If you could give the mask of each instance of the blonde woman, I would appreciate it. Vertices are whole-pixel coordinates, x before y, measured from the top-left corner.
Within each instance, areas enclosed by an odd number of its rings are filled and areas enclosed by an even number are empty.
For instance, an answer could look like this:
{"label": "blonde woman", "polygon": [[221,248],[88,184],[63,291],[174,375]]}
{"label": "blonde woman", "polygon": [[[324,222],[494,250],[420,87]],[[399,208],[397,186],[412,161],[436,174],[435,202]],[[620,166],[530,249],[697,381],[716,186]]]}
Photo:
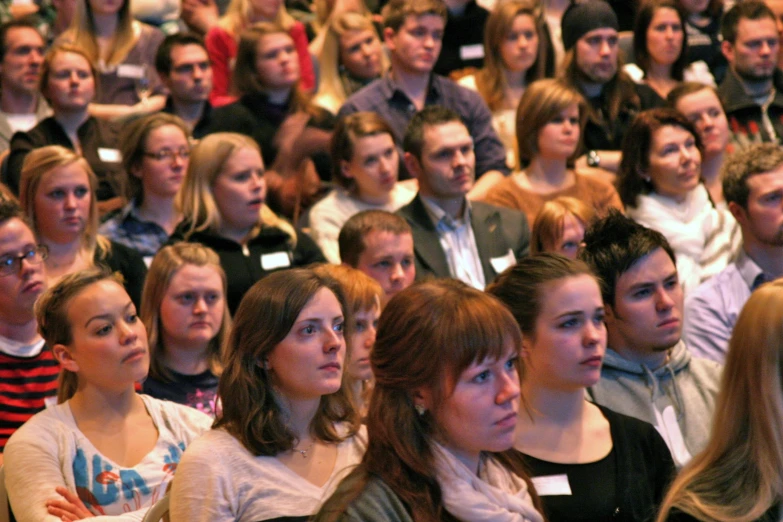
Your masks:
{"label": "blonde woman", "polygon": [[533,223],[538,212],[545,202],[560,196],[569,196],[582,200],[602,215],[612,207],[622,210],[623,206],[616,191],[609,183],[581,173],[574,169],[574,162],[581,147],[586,111],[586,102],[579,92],[559,80],[547,79],[534,82],[527,89],[520,102],[516,118],[517,140],[521,169],[501,181],[491,188],[485,199],[488,203],[524,211],[529,223]]}
{"label": "blonde woman", "polygon": [[714,522],[763,521],[774,522],[780,520],[783,503],[783,431],[783,386],[780,369],[783,362],[783,281],[779,280],[756,289],[740,313],[730,341],[721,389],[718,396],[712,435],[707,447],[684,467],[674,481],[662,504],[657,521],[707,521]]}
{"label": "blonde woman", "polygon": [[26,158],[22,172],[20,195],[21,204],[40,243],[48,247],[49,255],[45,262],[50,285],[67,274],[80,271],[98,265],[104,265],[122,274],[125,287],[135,304],[139,305],[146,271],[144,261],[136,251],[111,241],[98,233],[98,212],[95,194],[98,183],[95,175],[85,159],[64,147],[53,145],[34,150]]}
{"label": "blonde woman", "polygon": [[[159,89],[160,81],[153,66],[156,50],[164,38],[163,32],[152,26],[133,20],[129,0],[75,0],[76,10],[70,28],[58,38],[58,42],[67,42],[84,49],[91,62],[99,71],[100,90],[95,101],[100,105],[90,107],[96,116],[114,116],[123,114],[123,108],[109,107],[105,105],[132,106],[136,104],[147,105],[147,96]],[[150,105],[148,110],[163,106],[163,96],[156,96],[156,105]],[[146,80],[146,90],[141,87]]]}
{"label": "blonde woman", "polygon": [[210,427],[211,418],[191,408],[137,394],[135,384],[146,377],[149,366],[148,342],[144,326],[136,314],[136,308],[121,284],[107,271],[91,269],[68,275],[41,295],[35,307],[38,329],[62,367],[57,405],[40,412],[14,433],[4,450],[5,478],[12,509],[18,522],[32,522],[92,518],[105,521],[130,522],[141,520],[149,508],[165,494],[185,448]]}
{"label": "blonde woman", "polygon": [[554,252],[575,260],[579,249],[583,242],[585,231],[595,217],[595,210],[580,200],[572,197],[562,196],[545,203],[537,215],[531,230],[531,253]]}
{"label": "blonde woman", "polygon": [[140,316],[147,330],[150,349],[150,372],[142,387],[143,392],[153,397],[191,406],[214,417],[217,412],[217,393],[218,379],[223,367],[223,348],[227,340],[231,322],[225,297],[227,280],[216,253],[207,247],[193,243],[180,243],[163,247],[152,261],[144,288]]}
{"label": "blonde woman", "polygon": [[506,147],[507,153],[507,163],[510,168],[517,168],[515,115],[520,100],[527,86],[536,80],[554,76],[554,54],[549,33],[538,6],[530,0],[514,0],[500,5],[489,15],[484,34],[484,66],[474,75],[467,76],[458,81],[461,85],[478,91],[493,113],[493,126]]}
{"label": "blonde woman", "polygon": [[335,115],[350,95],[379,77],[388,69],[388,58],[383,51],[381,43],[371,19],[365,14],[354,12],[345,12],[331,18],[324,30],[324,38],[319,60],[319,71],[320,77],[317,95],[312,102]]}
{"label": "blonde woman", "polygon": [[232,72],[240,35],[254,24],[260,22],[270,22],[279,25],[290,35],[295,44],[302,80],[302,88],[311,92],[315,86],[315,76],[312,62],[308,49],[308,42],[304,26],[288,14],[282,0],[231,0],[225,14],[216,25],[210,28],[205,37],[205,43],[213,69],[213,89],[210,96],[210,101],[213,106],[221,106],[236,100],[236,92],[232,82]]}
{"label": "blonde woman", "polygon": [[266,193],[265,168],[258,145],[250,137],[233,133],[217,133],[206,136],[193,149],[189,168],[177,201],[178,208],[187,219],[179,225],[172,236],[172,241],[181,240],[200,243],[215,250],[228,277],[227,300],[232,313],[236,310],[243,295],[255,282],[273,271],[326,261],[323,254],[311,238],[305,234],[296,232],[292,226],[272,212],[265,204]]}

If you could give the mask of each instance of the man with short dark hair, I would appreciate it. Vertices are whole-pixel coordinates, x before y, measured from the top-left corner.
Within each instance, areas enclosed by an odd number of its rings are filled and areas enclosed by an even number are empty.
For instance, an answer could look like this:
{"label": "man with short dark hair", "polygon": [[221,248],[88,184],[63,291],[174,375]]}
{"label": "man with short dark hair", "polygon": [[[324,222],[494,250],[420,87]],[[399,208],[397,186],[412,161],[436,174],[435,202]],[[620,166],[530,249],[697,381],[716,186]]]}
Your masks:
{"label": "man with short dark hair", "polygon": [[753,291],[762,284],[783,276],[783,151],[777,144],[765,143],[751,145],[731,155],[724,164],[722,172],[724,197],[742,232],[743,242],[738,258],[718,274],[709,279],[689,294],[685,307],[685,324],[683,334],[690,350],[696,355],[724,363],[730,338],[739,313]]}
{"label": "man with short dark hair", "polygon": [[721,27],[722,39],[721,49],[729,64],[729,68],[718,90],[727,115],[734,143],[740,147],[757,142],[771,142],[780,143],[783,132],[783,73],[776,68],[780,44],[775,14],[763,1],[749,0],[736,3],[723,17]]}
{"label": "man with short dark hair", "polygon": [[418,180],[419,190],[412,202],[399,210],[398,214],[407,220],[413,232],[417,280],[428,277],[453,277],[479,289],[483,288],[505,269],[529,252],[529,229],[525,215],[520,212],[479,202],[469,202],[466,196],[473,186],[475,175],[475,157],[473,140],[466,126],[454,111],[436,105],[427,107],[411,118],[403,143],[404,160],[409,172]]}
{"label": "man with short dark hair", "polygon": [[411,228],[405,220],[399,216],[382,210],[365,210],[354,215],[347,220],[340,231],[338,239],[340,256],[343,264],[359,270],[376,280],[382,287],[386,301],[413,283],[416,275],[414,261],[414,247]]}
{"label": "man with short dark hair", "polygon": [[[348,98],[340,111],[340,117],[359,111],[376,112],[387,121],[395,132],[395,142],[401,143],[411,117],[426,106],[440,104],[457,112],[469,130],[475,145],[477,185],[471,197],[483,196],[490,186],[509,173],[505,162],[506,152],[492,125],[492,115],[480,95],[432,72],[441,50],[446,17],[446,8],[442,0],[392,0],[384,9],[384,39],[390,54],[391,69],[388,75],[373,82]],[[407,179],[411,175],[401,168],[400,179]]]}
{"label": "man with short dark hair", "polygon": [[39,92],[39,86],[44,49],[44,40],[33,21],[22,19],[9,22],[0,26],[0,153],[9,149],[11,138],[16,131],[27,131],[33,128],[38,122],[51,114],[50,108]]}
{"label": "man with short dark hair", "polygon": [[168,88],[169,92],[163,111],[180,117],[190,129],[194,138],[199,139],[206,134],[210,121],[212,108],[208,98],[212,90],[213,71],[203,39],[193,34],[185,33],[177,33],[166,37],[157,50],[155,66],[162,83]]}
{"label": "man with short dark hair", "polygon": [[43,262],[47,251],[36,243],[35,237],[16,202],[0,201],[0,381],[4,384],[0,390],[0,454],[8,439],[24,422],[50,403],[54,403],[59,365],[39,334],[33,308],[36,300],[46,287],[45,267]]}
{"label": "man with short dark hair", "polygon": [[720,382],[721,366],[714,362],[692,357],[681,338],[683,306],[683,292],[678,279],[674,253],[664,236],[635,222],[617,211],[610,211],[609,215],[591,226],[584,238],[585,246],[578,256],[589,264],[600,280],[606,315],[607,347],[600,381],[587,391],[597,404],[653,424],[665,440],[677,465],[682,466],[694,455],[704,448],[709,438],[716,397]]}

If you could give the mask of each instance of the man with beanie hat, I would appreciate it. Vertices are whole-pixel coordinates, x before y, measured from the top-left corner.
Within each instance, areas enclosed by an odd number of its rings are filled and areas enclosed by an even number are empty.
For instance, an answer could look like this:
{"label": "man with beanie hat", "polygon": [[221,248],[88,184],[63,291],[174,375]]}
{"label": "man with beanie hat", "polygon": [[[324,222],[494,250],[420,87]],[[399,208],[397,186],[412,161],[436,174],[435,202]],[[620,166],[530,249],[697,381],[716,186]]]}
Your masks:
{"label": "man with beanie hat", "polygon": [[584,141],[587,152],[577,163],[580,167],[597,167],[616,172],[620,161],[620,152],[624,132],[639,111],[663,105],[662,101],[649,86],[635,83],[622,71],[618,53],[618,19],[612,7],[602,0],[591,0],[581,3],[572,3],[562,16],[562,36],[565,54],[561,75],[565,81],[581,92],[588,101],[588,118],[584,133]]}

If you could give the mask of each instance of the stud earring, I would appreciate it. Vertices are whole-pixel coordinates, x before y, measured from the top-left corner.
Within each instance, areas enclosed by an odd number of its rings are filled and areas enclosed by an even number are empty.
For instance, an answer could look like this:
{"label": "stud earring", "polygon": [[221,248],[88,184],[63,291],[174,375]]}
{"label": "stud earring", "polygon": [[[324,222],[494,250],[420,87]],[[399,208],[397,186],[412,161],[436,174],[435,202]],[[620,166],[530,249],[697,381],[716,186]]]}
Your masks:
{"label": "stud earring", "polygon": [[416,411],[419,416],[423,416],[426,411],[426,409],[423,405],[419,404],[415,404],[414,407]]}

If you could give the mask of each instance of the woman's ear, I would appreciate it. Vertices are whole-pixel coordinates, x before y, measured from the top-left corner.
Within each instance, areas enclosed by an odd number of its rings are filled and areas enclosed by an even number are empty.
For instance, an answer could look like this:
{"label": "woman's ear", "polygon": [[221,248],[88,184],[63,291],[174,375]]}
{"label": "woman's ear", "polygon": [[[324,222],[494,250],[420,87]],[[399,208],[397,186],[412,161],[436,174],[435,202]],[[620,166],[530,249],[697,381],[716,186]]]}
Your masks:
{"label": "woman's ear", "polygon": [[62,344],[55,344],[52,348],[52,352],[54,356],[58,361],[63,369],[76,373],[80,370],[78,364],[72,357],[68,347]]}
{"label": "woman's ear", "polygon": [[651,183],[651,179],[650,177],[646,172],[639,168],[637,168],[637,175],[644,181],[648,183]]}
{"label": "woman's ear", "polygon": [[432,393],[430,389],[422,387],[414,390],[411,394],[411,399],[417,412],[421,415],[425,412],[432,409],[433,403]]}
{"label": "woman's ear", "polygon": [[351,172],[349,162],[345,161],[346,160],[341,160],[340,162],[340,166],[341,172],[344,177],[348,179],[353,179],[354,177],[352,173]]}

